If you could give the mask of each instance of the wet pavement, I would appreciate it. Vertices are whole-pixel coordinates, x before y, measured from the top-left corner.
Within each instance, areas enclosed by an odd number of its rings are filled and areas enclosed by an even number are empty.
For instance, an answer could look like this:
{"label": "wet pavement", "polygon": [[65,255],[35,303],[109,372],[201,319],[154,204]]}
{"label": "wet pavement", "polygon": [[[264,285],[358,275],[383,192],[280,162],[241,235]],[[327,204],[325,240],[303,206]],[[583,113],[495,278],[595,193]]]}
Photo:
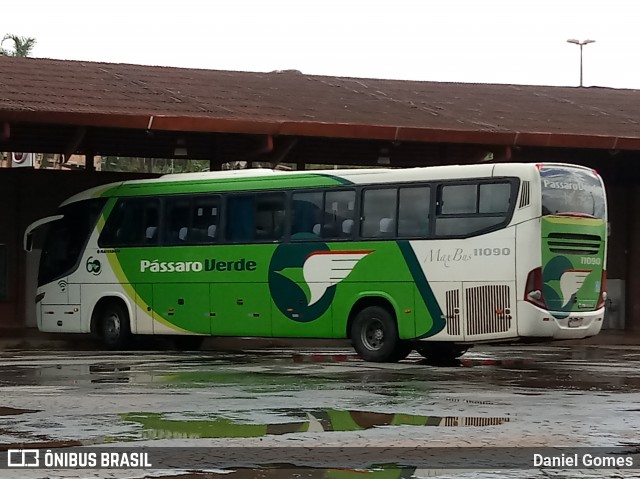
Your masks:
{"label": "wet pavement", "polygon": [[[316,351],[282,350],[231,352],[167,353],[150,351],[124,354],[83,351],[5,351],[0,354],[0,449],[25,447],[48,448],[82,446],[259,447],[354,447],[373,448],[460,447],[504,448],[640,446],[640,346],[548,346],[486,347],[472,349],[457,364],[431,365],[416,355],[396,364],[363,363],[348,350]],[[494,472],[441,470],[390,465],[367,470],[277,467],[237,467],[220,471],[168,470],[0,471],[0,477],[131,477],[161,477],[294,478],[338,478],[471,477],[640,477],[640,470],[586,470],[538,469]]]}

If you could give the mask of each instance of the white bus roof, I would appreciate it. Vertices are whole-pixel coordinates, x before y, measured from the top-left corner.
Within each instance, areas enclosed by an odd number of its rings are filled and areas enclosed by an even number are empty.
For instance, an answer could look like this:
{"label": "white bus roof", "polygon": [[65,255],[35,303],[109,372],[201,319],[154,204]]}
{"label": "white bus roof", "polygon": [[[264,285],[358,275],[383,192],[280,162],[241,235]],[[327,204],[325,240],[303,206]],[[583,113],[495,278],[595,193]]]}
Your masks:
{"label": "white bus roof", "polygon": [[[493,176],[494,166],[504,164],[523,168],[523,172],[537,167],[537,163],[485,163],[487,164],[453,165],[393,169],[387,168],[337,169],[289,171],[266,169],[252,169],[189,173],[163,175],[158,178],[131,180],[103,185],[86,190],[71,197],[62,203],[63,205],[87,199],[99,197],[104,191],[125,185],[159,184],[164,183],[215,181],[233,178],[263,178],[267,179],[280,176],[315,175],[338,177],[354,184],[421,181],[472,178]],[[545,166],[557,166],[587,168],[563,163],[544,163]]]}

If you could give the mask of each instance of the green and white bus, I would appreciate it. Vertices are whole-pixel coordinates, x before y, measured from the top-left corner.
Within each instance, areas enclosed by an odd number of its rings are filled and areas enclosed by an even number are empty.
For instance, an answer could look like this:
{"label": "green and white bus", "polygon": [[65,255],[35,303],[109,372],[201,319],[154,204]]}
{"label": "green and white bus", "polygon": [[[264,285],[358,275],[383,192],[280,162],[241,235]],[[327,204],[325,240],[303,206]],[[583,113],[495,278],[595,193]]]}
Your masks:
{"label": "green and white bus", "polygon": [[600,332],[604,313],[607,233],[606,198],[603,182],[594,170],[576,165],[505,163],[404,169],[297,171],[248,170],[172,175],[152,179],[127,181],[88,190],[65,201],[55,215],[35,222],[25,232],[25,249],[31,249],[33,229],[49,224],[42,249],[36,301],[37,325],[43,332],[96,333],[110,349],[124,347],[133,335],[173,335],[186,340],[214,336],[312,338],[350,338],[360,357],[370,361],[398,361],[415,349],[427,358],[456,358],[473,343],[586,338]]}

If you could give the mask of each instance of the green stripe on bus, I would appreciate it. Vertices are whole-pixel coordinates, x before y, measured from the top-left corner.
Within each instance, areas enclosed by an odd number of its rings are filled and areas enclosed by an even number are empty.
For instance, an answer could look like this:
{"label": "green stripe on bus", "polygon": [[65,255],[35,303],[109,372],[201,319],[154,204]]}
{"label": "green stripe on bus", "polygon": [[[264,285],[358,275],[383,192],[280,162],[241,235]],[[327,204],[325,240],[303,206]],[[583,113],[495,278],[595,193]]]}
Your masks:
{"label": "green stripe on bus", "polygon": [[216,179],[215,181],[209,180],[177,181],[158,181],[124,184],[118,188],[106,191],[103,196],[137,196],[183,194],[238,192],[258,191],[285,188],[289,189],[302,188],[339,186],[352,185],[350,181],[336,176],[324,174],[302,174],[298,175],[284,176],[277,175]]}
{"label": "green stripe on bus", "polygon": [[425,304],[433,322],[432,328],[424,334],[417,337],[419,339],[429,337],[438,333],[444,329],[446,325],[442,311],[428,282],[421,266],[409,241],[403,240],[399,240],[397,243],[401,251],[418,290]]}

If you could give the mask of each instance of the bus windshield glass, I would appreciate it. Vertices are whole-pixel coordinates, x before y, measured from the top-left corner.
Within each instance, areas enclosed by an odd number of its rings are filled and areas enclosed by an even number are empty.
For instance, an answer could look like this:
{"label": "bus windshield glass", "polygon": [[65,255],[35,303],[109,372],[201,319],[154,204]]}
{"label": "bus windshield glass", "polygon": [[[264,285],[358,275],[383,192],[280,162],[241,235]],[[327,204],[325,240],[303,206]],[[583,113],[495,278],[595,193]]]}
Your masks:
{"label": "bus windshield glass", "polygon": [[39,280],[39,285],[52,281],[70,273],[75,270],[79,259],[89,235],[95,224],[105,202],[102,198],[75,203],[62,207],[59,211],[63,218],[50,224],[43,247],[40,261]]}
{"label": "bus windshield glass", "polygon": [[594,172],[587,170],[553,166],[540,168],[542,192],[542,215],[559,215],[586,216],[594,218],[605,219],[606,209],[605,193],[600,179]]}

